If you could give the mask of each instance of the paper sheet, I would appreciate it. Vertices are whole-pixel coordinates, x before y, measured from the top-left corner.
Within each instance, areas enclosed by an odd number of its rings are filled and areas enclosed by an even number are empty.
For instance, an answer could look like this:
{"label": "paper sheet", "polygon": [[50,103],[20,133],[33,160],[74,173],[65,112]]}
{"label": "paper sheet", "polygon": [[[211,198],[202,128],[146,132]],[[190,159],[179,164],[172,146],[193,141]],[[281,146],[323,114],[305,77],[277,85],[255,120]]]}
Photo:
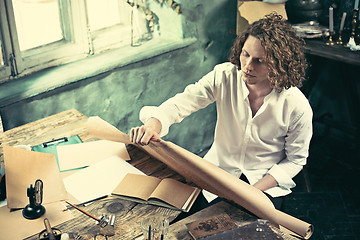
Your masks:
{"label": "paper sheet", "polygon": [[7,199],[0,201],[0,207],[7,206]]}
{"label": "paper sheet", "polygon": [[285,4],[281,3],[276,4],[272,3],[267,3],[260,1],[240,1],[239,3],[239,7],[238,9],[242,17],[243,17],[248,20],[249,24],[251,24],[256,21],[268,14],[272,12],[277,12],[275,13],[282,15],[287,20],[287,16],[285,8]]}
{"label": "paper sheet", "polygon": [[111,193],[121,181],[127,173],[132,173],[145,175],[145,174],[118,156],[114,156],[94,164],[71,175],[63,179],[65,186],[66,190],[74,197],[82,203],[86,202],[106,196],[111,194]]}
{"label": "paper sheet", "polygon": [[80,168],[88,166],[95,163],[113,156],[118,156],[125,160],[130,160],[125,144],[123,143],[116,142],[104,140],[98,140],[100,141],[87,142],[75,144],[67,145],[61,145],[57,147],[57,152],[60,170],[61,171],[71,170]]}
{"label": "paper sheet", "polygon": [[[143,147],[139,146],[151,155],[163,162],[171,168],[179,173],[190,181],[195,183],[200,187],[220,196],[239,204],[259,217],[265,219],[282,226],[298,234],[306,239],[310,238],[314,230],[312,225],[294,217],[275,209],[272,203],[263,192],[221,169],[213,164],[190,152],[170,142],[162,141],[158,142],[152,142],[148,145]],[[90,134],[105,139],[127,143],[130,143],[129,138],[130,137],[113,127],[108,123],[98,118],[90,118],[86,125]],[[100,135],[95,134],[100,132]]]}
{"label": "paper sheet", "polygon": [[43,182],[43,204],[59,201],[67,198],[67,194],[63,183],[60,174],[54,154],[36,152],[18,148],[8,146],[4,146],[4,157],[6,173],[7,206],[10,208],[23,208],[30,203],[27,194],[27,188],[29,188],[31,183],[34,186],[35,181],[40,178]]}
{"label": "paper sheet", "polygon": [[9,210],[6,206],[0,208],[0,240],[23,239],[38,233],[45,229],[44,222],[44,218],[48,218],[52,227],[67,221],[73,218],[73,217],[70,211],[61,211],[64,209],[64,205],[59,202],[53,203],[44,205],[46,211],[44,215],[38,219],[30,220],[25,219],[22,215],[22,210],[19,210],[11,212]]}

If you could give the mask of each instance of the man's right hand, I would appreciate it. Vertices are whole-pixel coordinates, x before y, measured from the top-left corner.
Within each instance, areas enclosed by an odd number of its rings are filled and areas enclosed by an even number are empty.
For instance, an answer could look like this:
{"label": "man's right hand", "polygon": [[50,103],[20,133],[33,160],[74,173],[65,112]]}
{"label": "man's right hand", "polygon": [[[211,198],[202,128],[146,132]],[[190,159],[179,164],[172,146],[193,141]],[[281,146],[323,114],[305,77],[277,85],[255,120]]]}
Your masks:
{"label": "man's right hand", "polygon": [[161,123],[158,119],[154,118],[149,118],[144,125],[137,127],[132,128],[130,131],[130,141],[134,144],[144,145],[148,145],[150,141],[155,141],[157,142],[161,141],[159,133],[160,133],[161,129]]}

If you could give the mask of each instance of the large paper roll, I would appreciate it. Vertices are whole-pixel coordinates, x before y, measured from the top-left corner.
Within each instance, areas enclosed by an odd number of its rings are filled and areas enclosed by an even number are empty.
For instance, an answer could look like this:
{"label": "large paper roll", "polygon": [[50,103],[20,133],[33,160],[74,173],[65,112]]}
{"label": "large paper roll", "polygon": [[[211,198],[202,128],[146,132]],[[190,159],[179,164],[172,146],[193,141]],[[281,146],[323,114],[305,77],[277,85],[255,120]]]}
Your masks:
{"label": "large paper roll", "polygon": [[[221,197],[225,198],[238,204],[251,212],[260,218],[268,220],[273,223],[284,227],[306,239],[310,238],[314,230],[313,225],[296,218],[278,210],[276,210],[272,203],[263,192],[232,175],[213,164],[171,142],[161,140],[160,142],[150,142],[150,144],[145,146],[138,146],[147,152],[155,158],[161,161],[174,170],[183,176],[189,181],[194,183],[200,187]],[[86,127],[91,135],[104,139],[126,143],[131,143],[127,134],[123,133],[108,123],[97,117],[91,117],[87,123]]]}

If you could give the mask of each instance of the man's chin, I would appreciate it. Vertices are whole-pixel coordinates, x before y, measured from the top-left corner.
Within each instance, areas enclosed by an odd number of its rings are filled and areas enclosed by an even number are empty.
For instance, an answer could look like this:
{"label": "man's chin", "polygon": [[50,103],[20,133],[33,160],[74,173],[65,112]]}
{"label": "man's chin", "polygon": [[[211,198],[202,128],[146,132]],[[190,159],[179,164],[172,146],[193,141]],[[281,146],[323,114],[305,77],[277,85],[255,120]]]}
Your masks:
{"label": "man's chin", "polygon": [[245,78],[243,79],[246,84],[252,85],[256,83],[256,78],[252,77],[252,78],[243,77]]}

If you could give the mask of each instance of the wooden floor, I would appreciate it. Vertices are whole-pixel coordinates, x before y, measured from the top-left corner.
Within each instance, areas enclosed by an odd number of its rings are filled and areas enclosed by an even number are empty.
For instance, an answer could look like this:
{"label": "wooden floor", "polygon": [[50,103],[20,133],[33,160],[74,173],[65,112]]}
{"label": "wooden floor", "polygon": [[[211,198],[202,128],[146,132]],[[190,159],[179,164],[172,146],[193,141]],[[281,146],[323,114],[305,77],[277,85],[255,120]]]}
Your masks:
{"label": "wooden floor", "polygon": [[[286,197],[284,203],[282,211],[313,224],[315,226],[315,230],[311,240],[360,240],[360,187],[359,183],[360,161],[360,147],[359,134],[355,132],[347,132],[321,122],[314,122],[314,135],[311,143],[308,163],[304,171],[297,175],[294,179],[297,185],[293,190],[293,193]],[[203,156],[206,152],[201,153]]]}
{"label": "wooden floor", "polygon": [[298,186],[293,189],[293,193],[287,197],[284,203],[283,211],[313,224],[315,227],[314,236],[310,239],[319,240],[360,240],[360,190],[358,177],[360,169],[360,143],[357,133],[344,132],[332,126],[316,122],[314,124],[314,136],[311,144],[307,167],[306,168],[307,178],[306,182],[303,173],[300,174],[294,179]]}

